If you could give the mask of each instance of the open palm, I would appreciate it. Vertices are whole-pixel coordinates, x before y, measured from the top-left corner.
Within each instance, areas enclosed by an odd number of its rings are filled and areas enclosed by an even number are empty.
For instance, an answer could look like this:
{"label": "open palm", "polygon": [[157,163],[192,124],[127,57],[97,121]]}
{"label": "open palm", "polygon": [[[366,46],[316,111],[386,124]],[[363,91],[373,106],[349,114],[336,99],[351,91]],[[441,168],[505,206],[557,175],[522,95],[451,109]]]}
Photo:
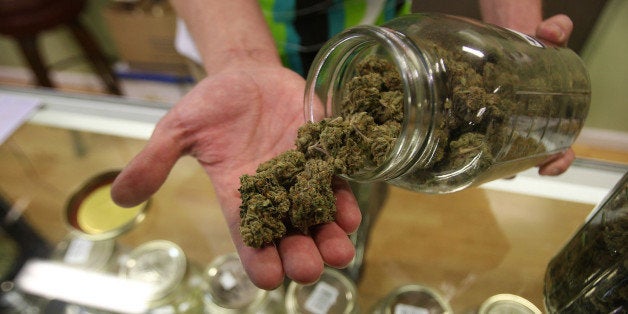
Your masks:
{"label": "open palm", "polygon": [[242,174],[254,172],[258,164],[271,158],[288,149],[293,148],[297,128],[304,123],[303,112],[303,94],[305,82],[299,75],[282,67],[263,66],[244,70],[228,71],[206,78],[197,84],[158,124],[146,147],[134,158],[118,177],[111,193],[117,202],[128,207],[145,200],[158,190],[179,158],[185,155],[190,155],[196,158],[212,180],[235,245],[246,270],[254,283],[263,288],[271,289],[281,284],[284,274],[298,282],[313,282],[320,276],[324,263],[339,267],[349,263],[354,254],[354,249],[347,235],[359,227],[360,213],[356,202],[347,184],[338,180],[334,184],[337,200],[338,213],[335,222],[316,227],[311,236],[299,235],[290,235],[281,240],[277,245],[259,249],[247,247],[242,242],[239,231],[239,178]]}

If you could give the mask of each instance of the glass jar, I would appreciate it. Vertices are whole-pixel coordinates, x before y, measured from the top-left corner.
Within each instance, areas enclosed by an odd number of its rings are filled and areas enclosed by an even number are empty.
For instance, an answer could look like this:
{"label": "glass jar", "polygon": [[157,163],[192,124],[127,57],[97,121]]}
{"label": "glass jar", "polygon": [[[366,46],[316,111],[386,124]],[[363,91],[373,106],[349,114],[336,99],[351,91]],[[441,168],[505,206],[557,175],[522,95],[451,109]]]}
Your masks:
{"label": "glass jar", "polygon": [[[383,161],[369,164],[343,176],[348,179],[362,182],[384,181],[415,191],[438,193],[451,192],[498,178],[509,176],[538,164],[549,157],[565,150],[572,144],[582,128],[590,104],[590,84],[588,74],[579,56],[568,48],[554,46],[517,32],[465,18],[438,14],[412,14],[397,18],[381,26],[360,26],[349,29],[333,38],[320,50],[308,75],[305,96],[305,118],[313,122],[329,117],[344,116],[354,106],[370,107],[374,111],[394,110],[387,115],[374,117],[379,127],[397,118],[398,136],[389,143],[383,143],[374,138],[367,138],[376,154],[385,151]],[[379,64],[390,64],[397,75],[380,72]],[[351,136],[365,137],[358,127]]]}
{"label": "glass jar", "polygon": [[415,313],[451,314],[453,312],[448,302],[439,294],[434,290],[425,286],[417,284],[410,284],[398,288],[391,292],[384,298],[376,304],[370,313],[377,314]]}
{"label": "glass jar", "polygon": [[309,285],[300,284],[293,281],[289,284],[286,292],[285,307],[287,313],[296,314],[351,314],[360,313],[357,301],[357,289],[355,284],[345,275],[341,271],[327,267],[317,282]]}
{"label": "glass jar", "polygon": [[120,171],[115,170],[97,174],[86,181],[77,191],[73,193],[67,204],[65,212],[65,219],[68,226],[72,232],[82,237],[93,240],[102,240],[115,238],[131,230],[138,224],[142,222],[146,215],[151,203],[150,199],[138,205],[131,208],[125,208],[118,205],[114,202],[110,195],[113,182]]}
{"label": "glass jar", "polygon": [[232,314],[239,313],[244,314],[248,313],[255,314],[277,314],[284,313],[284,298],[283,287],[268,291],[256,287],[249,279],[237,254],[233,253],[220,256],[210,263],[202,275],[205,283],[203,300],[205,305],[205,313],[212,314]]}
{"label": "glass jar", "polygon": [[155,285],[155,290],[149,303],[150,309],[148,313],[174,313],[179,314],[186,313],[195,314],[204,312],[201,298],[202,280],[200,271],[189,262],[182,249],[174,243],[166,240],[154,240],[143,244],[131,251],[120,269],[120,277],[148,282]]}
{"label": "glass jar", "polygon": [[59,261],[72,266],[85,269],[104,272],[117,273],[119,264],[118,258],[122,255],[120,250],[117,246],[115,239],[93,240],[79,236],[69,235],[57,245],[51,256],[51,260]]}
{"label": "glass jar", "polygon": [[478,314],[499,314],[503,313],[516,314],[543,314],[533,303],[522,297],[511,294],[499,294],[491,297],[484,301],[478,310]]}
{"label": "glass jar", "polygon": [[614,188],[589,216],[582,227],[577,231],[571,239],[549,263],[546,274],[544,292],[546,309],[550,313],[628,313],[628,174],[627,172]]}

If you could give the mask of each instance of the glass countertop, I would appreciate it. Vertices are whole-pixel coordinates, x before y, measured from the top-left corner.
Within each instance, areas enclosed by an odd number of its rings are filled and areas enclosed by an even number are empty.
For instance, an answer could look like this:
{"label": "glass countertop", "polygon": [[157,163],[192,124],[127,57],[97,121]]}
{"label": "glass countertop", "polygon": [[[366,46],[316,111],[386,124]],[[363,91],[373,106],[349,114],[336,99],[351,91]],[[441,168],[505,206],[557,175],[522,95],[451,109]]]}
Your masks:
{"label": "glass countertop", "polygon": [[[474,312],[491,296],[506,293],[521,296],[543,310],[543,280],[547,264],[582,224],[593,208],[610,190],[626,171],[626,166],[578,159],[565,175],[553,178],[538,176],[533,168],[510,180],[497,180],[481,186],[450,194],[434,195],[415,193],[390,186],[378,191],[383,205],[371,211],[363,262],[354,280],[358,288],[358,305],[362,312],[367,312],[391,291],[404,285],[419,284],[435,290],[448,302],[456,313]],[[0,193],[43,239],[54,247],[68,238],[70,230],[64,219],[67,202],[85,181],[102,172],[121,169],[143,147],[155,124],[168,110],[169,105],[125,100],[113,97],[81,96],[46,91],[0,88],[0,97],[29,97],[37,99],[42,105],[0,147]],[[155,195],[143,221],[116,240],[121,247],[133,248],[153,240],[169,240],[179,245],[191,262],[202,267],[218,257],[235,251],[210,181],[195,160],[186,156],[178,162],[164,185]],[[375,204],[374,195],[361,194],[364,205]]]}

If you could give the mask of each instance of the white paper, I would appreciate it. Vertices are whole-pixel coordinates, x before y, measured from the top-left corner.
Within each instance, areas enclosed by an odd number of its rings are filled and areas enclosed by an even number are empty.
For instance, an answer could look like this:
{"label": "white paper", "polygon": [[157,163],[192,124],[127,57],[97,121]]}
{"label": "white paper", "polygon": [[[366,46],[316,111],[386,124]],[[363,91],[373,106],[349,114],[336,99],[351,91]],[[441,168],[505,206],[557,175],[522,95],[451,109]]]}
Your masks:
{"label": "white paper", "polygon": [[27,121],[35,110],[41,105],[41,101],[37,98],[16,96],[0,96],[0,145],[16,131],[23,123]]}

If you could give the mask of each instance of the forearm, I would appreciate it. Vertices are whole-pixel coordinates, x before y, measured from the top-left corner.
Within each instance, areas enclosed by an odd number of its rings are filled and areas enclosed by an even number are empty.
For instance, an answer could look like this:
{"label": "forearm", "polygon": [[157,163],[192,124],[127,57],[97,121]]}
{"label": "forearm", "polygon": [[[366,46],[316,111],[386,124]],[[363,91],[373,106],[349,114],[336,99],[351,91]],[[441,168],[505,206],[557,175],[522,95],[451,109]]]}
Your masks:
{"label": "forearm", "polygon": [[247,0],[171,0],[172,4],[180,17],[184,20],[201,55],[206,70],[209,75],[216,73],[233,66],[245,66],[256,63],[269,64],[281,64],[274,42],[257,1]]}
{"label": "forearm", "polygon": [[542,20],[542,0],[479,0],[480,8],[483,20],[489,23],[516,30],[524,33],[533,35],[538,25]]}

